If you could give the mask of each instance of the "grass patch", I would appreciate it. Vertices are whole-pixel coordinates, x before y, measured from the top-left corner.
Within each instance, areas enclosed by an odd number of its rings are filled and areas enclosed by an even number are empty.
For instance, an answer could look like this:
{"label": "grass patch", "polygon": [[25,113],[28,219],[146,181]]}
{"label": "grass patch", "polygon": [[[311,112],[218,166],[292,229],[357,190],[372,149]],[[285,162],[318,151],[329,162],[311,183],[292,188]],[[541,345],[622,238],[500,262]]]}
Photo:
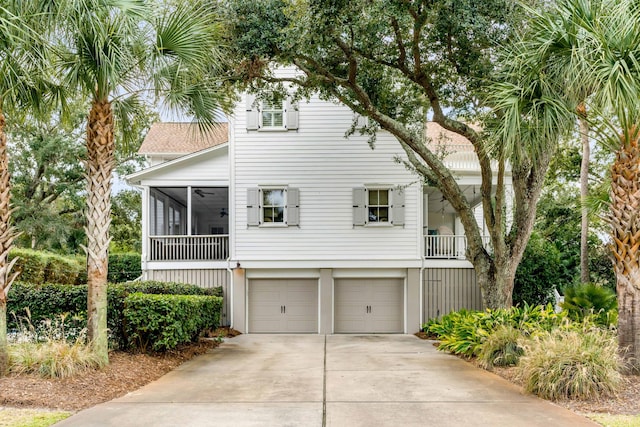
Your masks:
{"label": "grass patch", "polygon": [[622,415],[600,414],[588,414],[587,417],[600,424],[606,427],[640,427],[640,415]]}
{"label": "grass patch", "polygon": [[47,427],[69,417],[72,413],[63,411],[52,411],[32,409],[22,409],[6,408],[4,409],[0,409],[0,427]]}
{"label": "grass patch", "polygon": [[103,366],[101,359],[91,352],[90,348],[80,341],[70,343],[60,340],[41,343],[28,343],[13,344],[9,346],[9,357],[10,371],[18,373],[37,373],[44,377],[51,378],[62,378],[74,376],[88,369],[97,369]]}

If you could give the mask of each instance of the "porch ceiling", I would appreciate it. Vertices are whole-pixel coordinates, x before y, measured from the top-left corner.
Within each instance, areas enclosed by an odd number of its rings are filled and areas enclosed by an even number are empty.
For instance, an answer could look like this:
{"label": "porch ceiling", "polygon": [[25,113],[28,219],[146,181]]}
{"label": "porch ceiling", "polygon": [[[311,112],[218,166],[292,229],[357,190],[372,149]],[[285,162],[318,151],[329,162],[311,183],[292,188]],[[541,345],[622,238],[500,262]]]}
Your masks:
{"label": "porch ceiling", "polygon": [[[433,212],[433,211],[442,212],[444,205],[444,213],[455,213],[455,211],[449,202],[445,200],[441,191],[434,187],[427,187],[424,191],[428,196],[428,211]],[[474,207],[481,203],[480,185],[467,185],[461,187],[465,196],[472,207]]]}

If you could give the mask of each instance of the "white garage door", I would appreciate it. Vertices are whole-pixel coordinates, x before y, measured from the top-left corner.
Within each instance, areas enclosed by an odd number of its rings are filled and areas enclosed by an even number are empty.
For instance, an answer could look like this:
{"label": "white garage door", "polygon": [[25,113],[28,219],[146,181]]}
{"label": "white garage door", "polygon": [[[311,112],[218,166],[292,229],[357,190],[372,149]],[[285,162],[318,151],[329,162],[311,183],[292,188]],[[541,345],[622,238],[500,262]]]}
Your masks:
{"label": "white garage door", "polygon": [[335,312],[334,327],[336,333],[402,333],[404,329],[404,279],[336,279],[334,291]]}
{"label": "white garage door", "polygon": [[249,298],[248,305],[249,333],[318,333],[318,281],[314,279],[250,279],[249,284]]}

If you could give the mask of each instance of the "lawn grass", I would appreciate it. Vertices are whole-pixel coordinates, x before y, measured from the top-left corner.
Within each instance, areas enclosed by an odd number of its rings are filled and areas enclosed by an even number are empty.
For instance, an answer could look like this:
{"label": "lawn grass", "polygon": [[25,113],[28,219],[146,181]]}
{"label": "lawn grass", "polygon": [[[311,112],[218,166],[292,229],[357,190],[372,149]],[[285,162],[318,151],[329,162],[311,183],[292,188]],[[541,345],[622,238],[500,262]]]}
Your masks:
{"label": "lawn grass", "polygon": [[599,414],[588,414],[587,417],[602,425],[606,427],[640,427],[640,415],[621,415]]}
{"label": "lawn grass", "polygon": [[70,412],[33,409],[0,408],[0,427],[48,427],[72,415]]}

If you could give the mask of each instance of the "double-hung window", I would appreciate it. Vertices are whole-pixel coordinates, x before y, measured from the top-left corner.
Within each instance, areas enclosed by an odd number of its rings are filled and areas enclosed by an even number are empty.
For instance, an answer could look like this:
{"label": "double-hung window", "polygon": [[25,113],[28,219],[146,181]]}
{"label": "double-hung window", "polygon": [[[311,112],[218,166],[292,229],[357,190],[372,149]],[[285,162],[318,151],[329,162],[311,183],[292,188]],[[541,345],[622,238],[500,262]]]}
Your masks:
{"label": "double-hung window", "polygon": [[298,119],[299,117],[298,104],[289,98],[274,102],[273,100],[258,100],[255,95],[246,94],[246,129],[250,131],[256,130],[275,131],[285,132],[298,129]]}
{"label": "double-hung window", "polygon": [[379,225],[400,226],[404,226],[404,214],[405,200],[404,189],[399,187],[377,185],[371,186],[353,188],[353,226]]}
{"label": "double-hung window", "polygon": [[262,189],[262,204],[261,215],[263,224],[285,224],[285,189]]}
{"label": "double-hung window", "polygon": [[368,223],[389,223],[389,218],[390,207],[389,198],[389,189],[370,189],[367,191],[368,195]]}
{"label": "double-hung window", "polygon": [[286,186],[279,187],[273,186],[265,187],[247,188],[247,226],[299,226],[299,189]]}
{"label": "double-hung window", "polygon": [[273,102],[263,101],[261,109],[261,127],[265,129],[271,128],[275,128],[275,129],[284,127],[284,107],[282,102]]}

